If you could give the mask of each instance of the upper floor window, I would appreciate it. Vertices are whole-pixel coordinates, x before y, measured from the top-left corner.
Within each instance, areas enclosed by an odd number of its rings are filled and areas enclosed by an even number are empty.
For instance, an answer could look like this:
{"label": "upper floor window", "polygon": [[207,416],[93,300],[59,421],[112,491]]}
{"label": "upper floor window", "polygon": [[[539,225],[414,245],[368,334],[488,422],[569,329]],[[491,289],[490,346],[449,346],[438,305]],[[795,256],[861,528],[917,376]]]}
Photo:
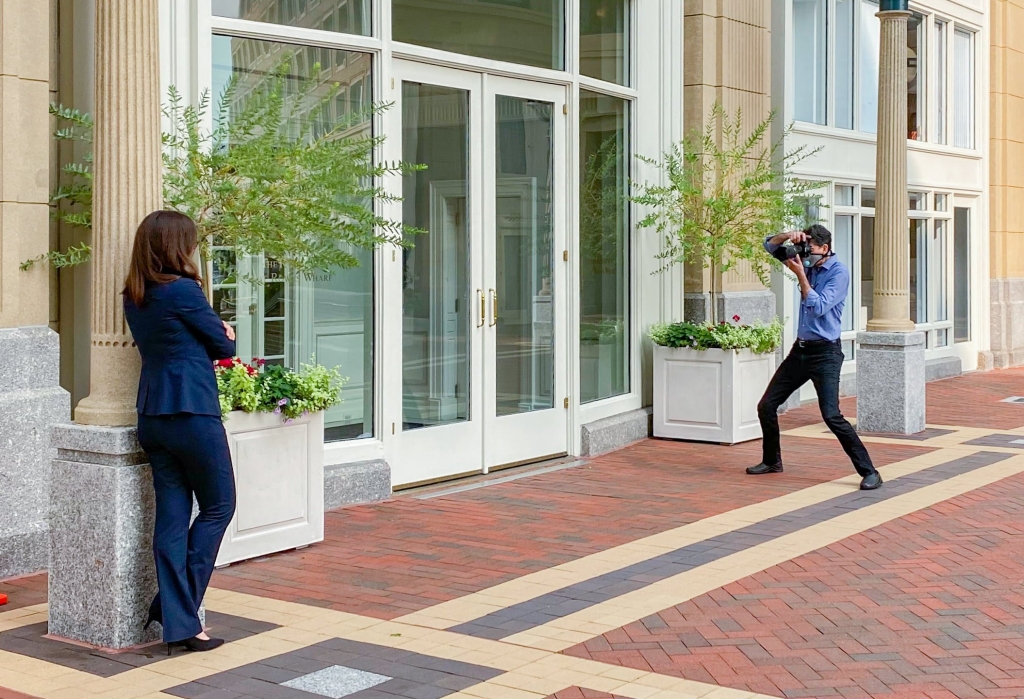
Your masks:
{"label": "upper floor window", "polygon": [[[796,121],[870,133],[877,133],[880,25],[877,0],[790,0],[792,4],[792,81],[794,93],[794,117]],[[913,12],[907,22],[907,103],[906,126],[908,139],[946,144],[952,133],[953,146],[974,148],[974,36],[972,32],[935,16]]]}

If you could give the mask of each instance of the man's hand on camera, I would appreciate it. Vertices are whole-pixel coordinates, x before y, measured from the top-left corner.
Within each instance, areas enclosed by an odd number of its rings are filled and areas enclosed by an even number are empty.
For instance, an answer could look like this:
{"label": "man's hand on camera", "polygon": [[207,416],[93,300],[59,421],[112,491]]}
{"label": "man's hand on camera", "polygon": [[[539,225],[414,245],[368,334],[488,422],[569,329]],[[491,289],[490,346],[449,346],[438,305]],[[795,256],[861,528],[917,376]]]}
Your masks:
{"label": "man's hand on camera", "polygon": [[784,264],[791,271],[799,278],[802,275],[804,275],[804,270],[801,258],[797,256],[792,258],[787,259]]}
{"label": "man's hand on camera", "polygon": [[796,243],[802,242],[807,240],[808,238],[807,234],[799,230],[791,231],[787,234],[788,238],[791,242]]}

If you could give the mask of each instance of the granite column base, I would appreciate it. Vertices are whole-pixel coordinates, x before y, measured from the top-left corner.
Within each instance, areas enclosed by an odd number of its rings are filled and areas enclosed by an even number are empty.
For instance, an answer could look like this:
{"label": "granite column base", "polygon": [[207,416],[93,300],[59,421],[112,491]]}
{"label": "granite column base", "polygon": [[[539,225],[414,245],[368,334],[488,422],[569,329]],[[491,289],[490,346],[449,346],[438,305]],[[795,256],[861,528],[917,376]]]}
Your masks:
{"label": "granite column base", "polygon": [[53,444],[58,452],[51,471],[50,508],[49,634],[108,649],[122,649],[161,639],[157,624],[145,633],[142,628],[157,587],[152,548],[154,501],[152,476],[147,457],[138,444],[135,429],[62,424],[53,428]]}
{"label": "granite column base", "polygon": [[50,426],[68,421],[71,411],[69,394],[59,386],[59,336],[46,326],[0,329],[0,463],[0,579],[36,572],[48,568],[48,498],[51,466],[54,456],[50,441]]}
{"label": "granite column base", "polygon": [[857,374],[857,427],[859,431],[876,433],[913,434],[923,431],[926,426],[925,384],[926,380],[925,333],[916,331],[907,333],[865,332],[858,333]]}
{"label": "granite column base", "polygon": [[[734,316],[739,316],[742,324],[769,323],[777,316],[776,306],[777,301],[773,292],[769,290],[761,291],[735,291],[719,292],[714,295],[714,303],[717,320],[730,322]],[[699,323],[711,320],[712,297],[710,293],[685,293],[684,298],[684,319],[689,322]]]}

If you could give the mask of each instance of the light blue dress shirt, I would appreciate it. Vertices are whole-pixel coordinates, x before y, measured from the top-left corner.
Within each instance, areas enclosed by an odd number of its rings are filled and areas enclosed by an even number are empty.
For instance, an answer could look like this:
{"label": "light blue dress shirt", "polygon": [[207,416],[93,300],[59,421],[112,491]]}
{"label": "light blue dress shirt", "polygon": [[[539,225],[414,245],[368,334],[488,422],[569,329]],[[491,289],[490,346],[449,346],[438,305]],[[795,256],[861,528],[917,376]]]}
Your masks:
{"label": "light blue dress shirt", "polygon": [[[801,340],[825,340],[834,341],[839,339],[842,331],[842,315],[850,283],[850,276],[847,267],[833,254],[818,265],[805,270],[811,288],[806,297],[800,304],[799,320],[797,338]],[[764,247],[770,254],[781,246],[771,242],[771,236],[765,240]]]}

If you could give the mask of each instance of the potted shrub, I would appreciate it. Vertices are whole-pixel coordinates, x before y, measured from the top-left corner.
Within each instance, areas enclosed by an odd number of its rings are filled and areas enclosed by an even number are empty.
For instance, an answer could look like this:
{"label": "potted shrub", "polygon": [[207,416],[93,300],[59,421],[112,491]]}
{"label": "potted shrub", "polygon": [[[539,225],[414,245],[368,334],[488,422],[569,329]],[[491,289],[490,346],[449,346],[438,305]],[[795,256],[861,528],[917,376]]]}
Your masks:
{"label": "potted shrub", "polygon": [[254,360],[250,365],[235,359],[219,361],[215,369],[236,482],[236,512],[223,541],[217,561],[221,565],[320,542],[324,537],[324,480],[323,447],[324,411],[339,403],[343,381],[337,372],[318,365],[302,365],[297,372],[281,366],[264,366],[262,361]]}
{"label": "potted shrub", "polygon": [[649,334],[654,344],[654,414],[653,433],[655,437],[715,442],[730,444],[761,438],[761,433],[756,406],[775,370],[775,351],[782,342],[782,326],[778,318],[770,324],[743,325],[739,316],[733,316],[733,323],[701,323],[679,322],[653,326]]}
{"label": "potted shrub", "polygon": [[650,336],[654,344],[654,436],[731,443],[761,437],[755,408],[774,370],[774,352],[781,342],[781,323],[776,319],[767,324],[743,325],[736,316],[731,323],[719,322],[716,296],[722,274],[739,265],[747,266],[767,288],[771,269],[782,266],[763,250],[763,240],[805,220],[804,202],[825,183],[795,179],[789,175],[793,166],[817,152],[802,147],[786,152],[782,146],[788,129],[776,143],[764,145],[774,119],[774,112],[748,132],[743,127],[740,113],[729,117],[717,103],[711,111],[706,129],[673,146],[659,161],[640,158],[660,171],[661,182],[637,186],[632,200],[650,211],[638,226],[653,229],[664,239],[661,272],[679,263],[701,272],[711,269],[710,316],[705,323],[672,323],[651,328]]}

